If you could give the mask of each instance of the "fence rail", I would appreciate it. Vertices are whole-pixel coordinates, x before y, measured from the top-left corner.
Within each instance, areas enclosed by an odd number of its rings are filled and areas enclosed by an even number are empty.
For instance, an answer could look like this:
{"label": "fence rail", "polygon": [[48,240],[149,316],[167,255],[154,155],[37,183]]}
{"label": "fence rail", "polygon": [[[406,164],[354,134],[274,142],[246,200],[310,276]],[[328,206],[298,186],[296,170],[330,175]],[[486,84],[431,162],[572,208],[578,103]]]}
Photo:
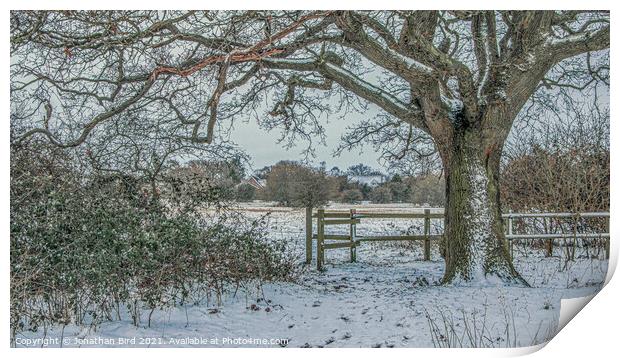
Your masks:
{"label": "fence rail", "polygon": [[[361,242],[378,241],[424,241],[424,260],[430,260],[430,243],[441,239],[443,235],[430,235],[430,228],[431,219],[444,219],[443,209],[425,209],[421,212],[410,213],[396,212],[392,213],[380,212],[357,212],[356,209],[351,209],[347,212],[341,211],[327,211],[323,209],[318,209],[315,214],[311,208],[306,208],[306,263],[310,264],[312,260],[312,244],[315,239],[317,243],[317,269],[322,270],[325,260],[325,250],[340,248],[350,248],[350,262],[356,262],[356,249]],[[572,239],[574,244],[577,239],[603,239],[606,258],[609,258],[609,212],[559,213],[510,213],[501,214],[506,224],[506,239],[512,257],[514,250],[514,242],[520,240],[532,240],[541,239],[546,241],[548,255],[552,252],[553,240],[560,239]],[[541,218],[545,220],[549,218],[560,218],[577,220],[583,218],[606,218],[606,226],[607,232],[597,233],[579,233],[576,224],[573,224],[571,232],[553,233],[514,234],[514,219],[526,219],[528,218]],[[357,236],[357,224],[361,223],[362,219],[424,219],[424,231],[422,235],[389,235]],[[325,234],[325,227],[333,225],[349,225],[349,235]],[[312,221],[314,217],[317,221],[317,233],[314,235]],[[324,241],[331,240],[340,241],[335,243]]]}

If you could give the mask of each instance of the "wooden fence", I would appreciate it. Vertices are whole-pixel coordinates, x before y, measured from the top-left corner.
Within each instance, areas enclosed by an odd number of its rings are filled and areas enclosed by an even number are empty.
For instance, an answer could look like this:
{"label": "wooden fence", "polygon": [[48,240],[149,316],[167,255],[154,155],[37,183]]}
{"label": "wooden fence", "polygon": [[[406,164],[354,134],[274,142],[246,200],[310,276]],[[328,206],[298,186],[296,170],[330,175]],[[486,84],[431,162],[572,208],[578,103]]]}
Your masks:
{"label": "wooden fence", "polygon": [[[313,253],[313,240],[316,240],[317,254],[317,269],[322,270],[325,260],[325,250],[341,248],[350,248],[350,262],[356,262],[356,249],[362,242],[373,241],[423,241],[424,253],[424,260],[430,260],[431,254],[431,241],[442,239],[442,234],[431,235],[431,219],[444,219],[444,212],[431,212],[431,209],[424,209],[420,212],[411,213],[359,212],[354,209],[347,211],[327,211],[323,209],[318,209],[315,214],[311,208],[306,208],[306,263],[311,264]],[[609,259],[609,212],[571,213],[512,213],[502,214],[506,228],[506,239],[512,257],[514,250],[514,242],[520,240],[544,239],[547,243],[548,253],[552,249],[553,241],[557,239],[570,239],[574,245],[577,239],[604,239],[605,256]],[[568,232],[554,233],[514,234],[514,221],[528,218],[556,219],[560,218],[571,219],[575,223],[582,218],[605,218],[607,232],[601,233],[579,233],[576,225],[572,225],[572,231]],[[424,225],[423,235],[397,235],[357,236],[357,224],[366,219],[424,219]],[[349,234],[341,235],[325,234],[325,226],[346,225],[349,229]],[[312,218],[316,218],[317,233],[313,234]],[[436,211],[443,211],[443,209],[436,209]]]}

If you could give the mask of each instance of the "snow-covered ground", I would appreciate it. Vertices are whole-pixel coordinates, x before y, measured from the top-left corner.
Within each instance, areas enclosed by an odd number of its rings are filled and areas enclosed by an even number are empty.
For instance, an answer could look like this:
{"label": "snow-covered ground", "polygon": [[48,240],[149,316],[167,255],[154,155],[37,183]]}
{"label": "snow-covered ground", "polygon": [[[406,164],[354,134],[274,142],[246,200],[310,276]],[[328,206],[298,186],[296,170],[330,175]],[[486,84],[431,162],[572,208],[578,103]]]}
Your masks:
{"label": "snow-covered ground", "polygon": [[[222,306],[217,307],[200,304],[155,311],[150,328],[133,326],[129,318],[105,323],[96,329],[72,326],[56,327],[45,332],[24,332],[17,337],[18,346],[42,346],[44,342],[35,339],[44,337],[51,338],[46,344],[57,346],[64,340],[64,346],[136,346],[153,347],[192,346],[215,347],[255,346],[266,347],[348,347],[527,346],[543,342],[553,336],[557,329],[561,299],[590,295],[600,290],[607,271],[607,261],[581,257],[565,266],[558,247],[553,258],[544,258],[542,250],[516,254],[515,267],[533,287],[445,287],[436,285],[442,276],[444,264],[433,244],[432,261],[422,261],[421,244],[392,242],[388,243],[363,243],[357,250],[358,263],[349,263],[348,249],[329,250],[326,255],[326,271],[321,273],[312,266],[304,271],[297,283],[266,284],[261,290],[240,292],[225,298]],[[243,205],[247,214],[258,217],[270,210],[269,225],[271,237],[291,240],[291,255],[297,255],[300,262],[304,253],[304,210],[275,207],[262,203]],[[395,234],[421,230],[422,221],[384,219],[358,225],[358,234]],[[406,205],[363,205],[356,208],[401,212],[416,209]],[[352,206],[335,205],[329,209],[348,209]],[[434,222],[435,229],[440,230],[440,222]],[[330,232],[337,233],[338,229],[330,227]]]}

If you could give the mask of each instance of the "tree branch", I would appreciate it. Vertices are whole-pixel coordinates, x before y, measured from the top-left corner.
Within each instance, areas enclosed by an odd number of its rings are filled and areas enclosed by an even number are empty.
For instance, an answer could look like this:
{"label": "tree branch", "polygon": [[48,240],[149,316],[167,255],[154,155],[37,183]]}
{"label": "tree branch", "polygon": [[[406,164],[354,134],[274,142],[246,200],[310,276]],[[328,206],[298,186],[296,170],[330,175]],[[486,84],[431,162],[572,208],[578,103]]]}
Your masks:
{"label": "tree branch", "polygon": [[282,59],[268,58],[261,61],[265,66],[274,69],[289,70],[305,72],[317,72],[326,78],[332,80],[337,83],[342,87],[354,93],[360,97],[378,106],[387,112],[410,123],[424,131],[426,128],[422,116],[420,108],[413,105],[408,105],[403,102],[389,93],[361,79],[349,71],[342,68],[332,59],[318,60],[310,58],[304,59]]}

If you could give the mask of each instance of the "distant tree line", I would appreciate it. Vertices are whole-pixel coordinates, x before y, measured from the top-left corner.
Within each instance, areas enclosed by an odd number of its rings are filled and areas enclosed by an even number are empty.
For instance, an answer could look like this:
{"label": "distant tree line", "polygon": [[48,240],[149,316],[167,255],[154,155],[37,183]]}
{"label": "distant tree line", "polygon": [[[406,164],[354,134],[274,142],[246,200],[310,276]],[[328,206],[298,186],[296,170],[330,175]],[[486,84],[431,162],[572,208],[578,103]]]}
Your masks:
{"label": "distant tree line", "polygon": [[[364,201],[381,204],[390,203],[411,203],[416,205],[442,207],[445,203],[445,181],[441,172],[429,172],[417,175],[385,174],[362,164],[353,165],[344,171],[337,167],[327,170],[323,167],[314,167],[295,161],[282,161],[255,171],[254,175],[265,187],[257,188],[238,176],[246,171],[242,169],[228,170],[237,177],[219,181],[224,186],[222,190],[232,199],[241,202],[257,200],[273,201],[285,206],[301,207],[323,205],[328,202],[359,203]],[[501,170],[501,193],[505,210],[526,211],[536,210],[556,212],[604,211],[609,209],[609,150],[604,148],[588,148],[584,147],[568,149],[534,146],[527,151],[520,152],[512,150]],[[385,178],[383,182],[373,185],[355,180],[356,178],[375,175]],[[220,163],[218,173],[226,172],[227,165]]]}
{"label": "distant tree line", "polygon": [[[236,187],[236,199],[240,201],[260,200],[275,201],[282,205],[300,207],[323,205],[328,202],[358,203],[364,201],[376,203],[412,203],[422,205],[442,205],[445,188],[444,182],[439,174],[429,174],[414,176],[388,175],[361,163],[350,167],[344,171],[337,167],[327,170],[324,166],[314,167],[293,161],[281,161],[273,165],[264,167],[254,172],[254,177],[264,183],[264,188],[258,189],[247,183],[242,183]],[[366,177],[370,178],[381,177],[381,181],[377,183],[367,183],[358,179]]]}
{"label": "distant tree line", "polygon": [[[376,203],[411,203],[415,205],[440,207],[445,205],[445,180],[441,171],[428,169],[409,175],[399,173],[387,174],[362,163],[350,166],[345,171],[336,166],[326,170],[325,162],[316,167],[293,161],[281,161],[254,171],[253,175],[249,174],[242,159],[234,157],[226,160],[196,160],[170,166],[164,176],[166,183],[160,183],[162,195],[170,200],[182,192],[191,192],[188,187],[199,185],[201,181],[210,185],[212,191],[225,200],[243,202],[255,200],[274,201],[284,206],[302,207],[323,205],[328,202],[357,203],[365,201]],[[504,149],[504,159],[500,173],[500,192],[504,211],[512,210],[528,212],[534,210],[552,212],[608,211],[610,198],[610,163],[608,115],[589,112],[589,119],[568,125],[547,123],[530,133],[518,131]],[[364,181],[363,178],[380,178],[379,182]],[[252,178],[256,179],[255,185],[250,184]],[[143,190],[149,190],[148,186],[143,186]]]}

